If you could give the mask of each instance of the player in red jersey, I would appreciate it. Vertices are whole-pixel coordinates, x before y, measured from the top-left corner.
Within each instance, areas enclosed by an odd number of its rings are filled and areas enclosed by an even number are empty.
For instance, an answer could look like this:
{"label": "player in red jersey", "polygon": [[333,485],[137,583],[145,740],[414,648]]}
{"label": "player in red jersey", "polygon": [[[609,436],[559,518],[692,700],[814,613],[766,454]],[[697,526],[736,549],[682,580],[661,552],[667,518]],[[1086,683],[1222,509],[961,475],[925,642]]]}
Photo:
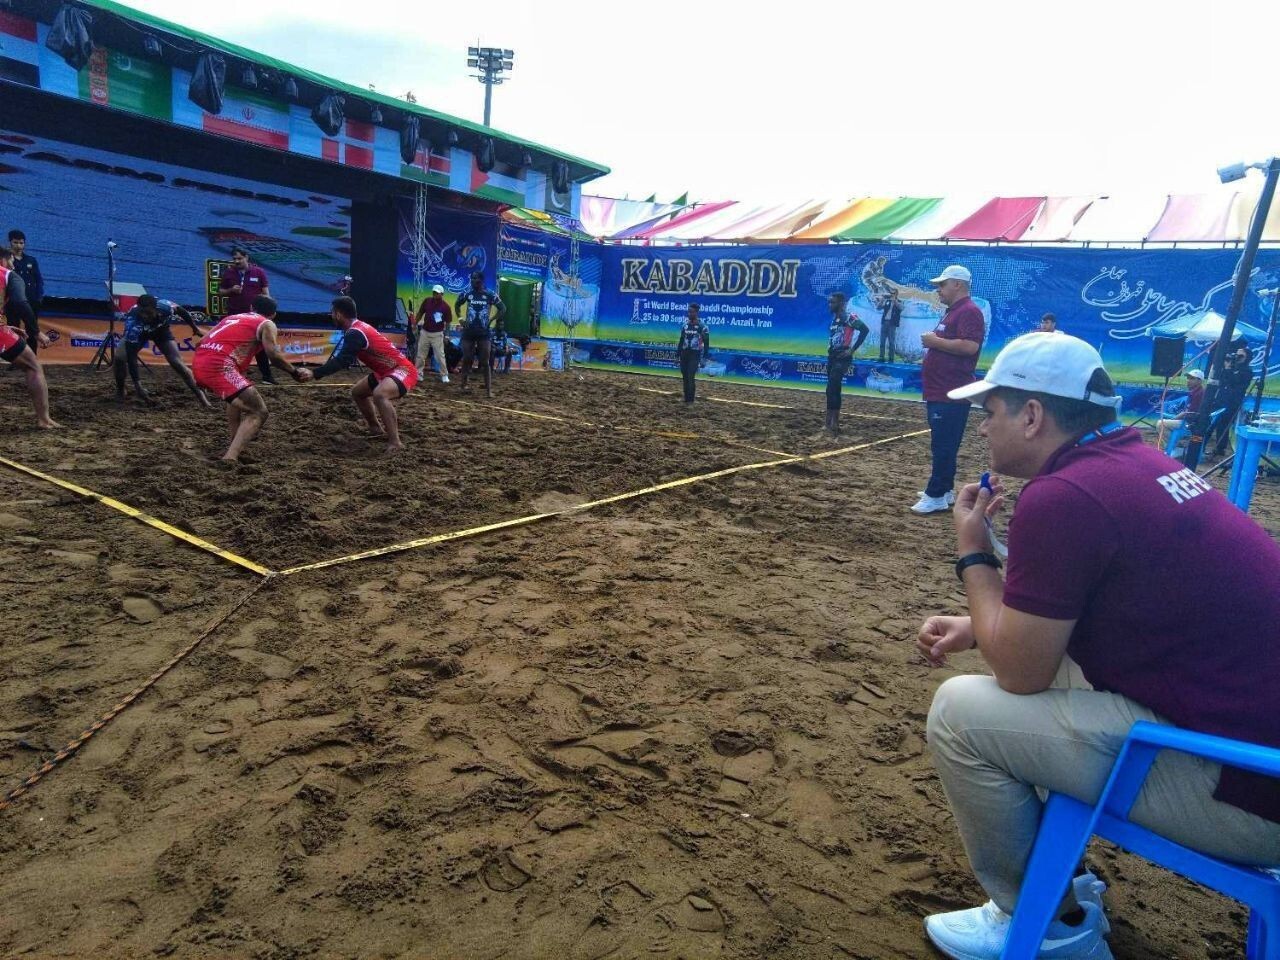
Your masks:
{"label": "player in red jersey", "polygon": [[388,454],[402,449],[394,401],[406,395],[418,382],[419,374],[414,364],[403,355],[389,339],[369,324],[357,318],[357,309],[354,299],[344,296],[333,300],[330,319],[343,333],[340,345],[326,362],[313,372],[316,380],[360,362],[371,370],[368,377],[356,382],[350,394],[375,436],[386,436]]}
{"label": "player in red jersey", "polygon": [[24,371],[35,411],[38,426],[42,429],[51,429],[61,426],[49,416],[48,389],[41,364],[23,336],[17,329],[8,325],[8,315],[34,322],[34,317],[29,315],[30,307],[25,298],[24,283],[20,275],[12,269],[12,253],[9,248],[0,246],[0,359]]}
{"label": "player in red jersey", "polygon": [[197,385],[215,393],[226,402],[230,443],[222,460],[237,461],[247,443],[257,435],[269,415],[260,393],[243,374],[259,354],[264,352],[273,365],[285,371],[296,381],[304,382],[312,379],[311,371],[295,367],[284,358],[277,341],[277,330],[272,318],[276,315],[276,302],[268,296],[260,295],[253,300],[253,312],[226,317],[199,342],[193,361],[193,371]]}

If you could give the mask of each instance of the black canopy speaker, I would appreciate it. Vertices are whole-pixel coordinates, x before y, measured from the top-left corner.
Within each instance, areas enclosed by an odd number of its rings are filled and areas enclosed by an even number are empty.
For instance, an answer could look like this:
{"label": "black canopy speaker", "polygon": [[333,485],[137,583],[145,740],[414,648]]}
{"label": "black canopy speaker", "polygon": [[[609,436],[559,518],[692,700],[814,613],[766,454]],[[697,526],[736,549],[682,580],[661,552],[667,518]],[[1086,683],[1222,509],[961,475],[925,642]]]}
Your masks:
{"label": "black canopy speaker", "polygon": [[1183,365],[1186,345],[1186,336],[1153,338],[1152,357],[1150,371],[1152,376],[1167,378],[1176,375]]}

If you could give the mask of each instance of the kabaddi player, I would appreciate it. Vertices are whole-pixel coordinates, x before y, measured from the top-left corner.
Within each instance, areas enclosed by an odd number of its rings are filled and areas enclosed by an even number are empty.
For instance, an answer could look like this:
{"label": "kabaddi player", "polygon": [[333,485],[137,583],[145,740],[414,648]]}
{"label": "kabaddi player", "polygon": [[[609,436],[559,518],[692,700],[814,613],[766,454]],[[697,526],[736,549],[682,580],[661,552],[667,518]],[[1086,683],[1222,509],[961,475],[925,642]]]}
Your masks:
{"label": "kabaddi player", "polygon": [[370,369],[370,374],[352,387],[351,396],[375,436],[386,438],[388,454],[402,449],[394,401],[403,397],[418,383],[419,375],[414,364],[403,355],[389,339],[369,324],[357,318],[357,306],[352,298],[344,296],[332,301],[331,320],[344,333],[339,347],[313,374],[317,380],[348,367],[357,361]]}
{"label": "kabaddi player", "polygon": [[[34,315],[27,316],[31,309],[26,300],[23,280],[12,268],[12,253],[7,247],[0,247],[0,359],[24,371],[35,411],[38,428],[49,429],[60,427],[58,423],[50,418],[47,384],[42,367],[33,351],[17,328],[8,325],[8,313],[12,312],[20,317],[29,329],[34,322]],[[11,289],[17,292],[11,297]]]}
{"label": "kabaddi player", "polygon": [[295,381],[304,382],[312,379],[311,371],[295,367],[285,359],[277,341],[277,330],[273,319],[277,311],[276,302],[268,296],[260,295],[254,298],[251,312],[226,317],[200,341],[194,357],[193,368],[196,384],[213,392],[226,403],[230,444],[222,460],[237,461],[247,443],[256,436],[265,422],[268,412],[260,393],[245,376],[245,371],[260,353],[265,354],[273,365],[287,372]]}

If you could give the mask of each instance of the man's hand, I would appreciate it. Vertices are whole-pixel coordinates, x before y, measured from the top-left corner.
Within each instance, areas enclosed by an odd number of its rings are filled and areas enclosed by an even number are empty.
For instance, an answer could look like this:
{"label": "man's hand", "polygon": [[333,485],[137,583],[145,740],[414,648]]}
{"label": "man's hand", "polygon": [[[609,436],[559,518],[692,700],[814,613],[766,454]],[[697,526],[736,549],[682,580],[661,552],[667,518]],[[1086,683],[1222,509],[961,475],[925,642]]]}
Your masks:
{"label": "man's hand", "polygon": [[231,287],[231,292],[238,295],[243,292],[243,287],[240,283]]}
{"label": "man's hand", "polygon": [[917,648],[931,666],[940,667],[944,665],[948,654],[959,652],[973,648],[976,642],[970,616],[935,616],[927,619],[921,627],[917,640]]}
{"label": "man's hand", "polygon": [[48,348],[52,342],[45,332],[39,332],[37,337],[40,347],[44,348]]}
{"label": "man's hand", "polygon": [[927,332],[921,335],[921,343],[926,348],[936,348],[942,339],[932,332]]}
{"label": "man's hand", "polygon": [[310,382],[314,379],[313,371],[307,368],[295,368],[295,379],[299,382],[305,383]]}
{"label": "man's hand", "polygon": [[970,484],[962,488],[954,504],[953,513],[957,537],[957,552],[959,556],[977,552],[991,552],[991,545],[987,522],[994,519],[1002,510],[1004,503],[1004,487],[998,478],[993,477],[991,491],[978,484]]}

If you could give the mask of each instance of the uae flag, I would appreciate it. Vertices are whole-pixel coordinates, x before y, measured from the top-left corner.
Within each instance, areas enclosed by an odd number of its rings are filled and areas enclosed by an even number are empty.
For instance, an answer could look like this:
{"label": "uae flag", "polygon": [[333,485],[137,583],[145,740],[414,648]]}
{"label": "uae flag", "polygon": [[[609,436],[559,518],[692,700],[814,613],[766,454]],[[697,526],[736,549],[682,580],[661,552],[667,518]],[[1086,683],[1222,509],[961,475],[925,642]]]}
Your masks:
{"label": "uae flag", "polygon": [[102,106],[107,106],[166,121],[172,120],[173,85],[170,67],[165,65],[101,47],[95,47],[89,62],[78,74],[78,91],[80,98]]}
{"label": "uae flag", "polygon": [[35,22],[15,15],[5,10],[0,10],[0,80],[9,81],[39,87],[39,46],[37,40],[37,27]]}

